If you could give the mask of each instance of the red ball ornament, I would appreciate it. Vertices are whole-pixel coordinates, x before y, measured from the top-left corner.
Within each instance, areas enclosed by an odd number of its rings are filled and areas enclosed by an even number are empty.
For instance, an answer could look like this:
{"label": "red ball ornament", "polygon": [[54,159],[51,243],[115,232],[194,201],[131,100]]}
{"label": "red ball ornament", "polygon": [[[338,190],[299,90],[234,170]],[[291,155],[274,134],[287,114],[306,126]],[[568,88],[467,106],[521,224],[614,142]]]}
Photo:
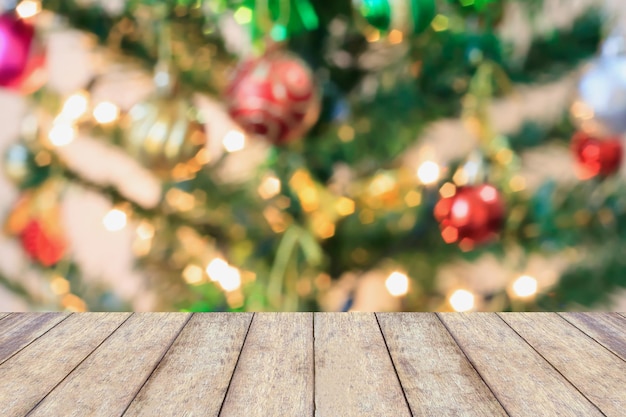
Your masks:
{"label": "red ball ornament", "polygon": [[440,224],[442,238],[447,243],[458,242],[463,250],[469,250],[475,245],[495,239],[503,226],[505,217],[505,203],[500,193],[494,186],[487,184],[475,186],[466,186],[457,188],[452,196],[446,197],[439,200],[434,209],[434,216]]}
{"label": "red ball ornament", "polygon": [[589,135],[584,132],[578,132],[573,136],[571,144],[571,149],[576,160],[580,179],[587,179],[598,176],[605,177],[616,173],[620,168],[623,156],[623,146],[621,140],[617,137],[612,137],[600,139]]}
{"label": "red ball ornament", "polygon": [[44,50],[36,38],[34,26],[11,12],[0,15],[0,86],[18,91],[25,94],[33,93],[45,83],[45,75],[44,68],[46,59]]}
{"label": "red ball ornament", "polygon": [[226,98],[229,114],[247,133],[260,135],[275,144],[282,144],[302,136],[319,118],[320,104],[312,72],[303,61],[290,53],[275,51],[258,58],[245,62],[240,66],[226,91]]}
{"label": "red ball ornament", "polygon": [[20,235],[23,248],[28,255],[33,259],[39,262],[44,266],[49,267],[54,265],[62,259],[65,253],[66,247],[65,243],[61,238],[53,236],[45,229],[44,224],[37,220],[30,220],[22,231]]}

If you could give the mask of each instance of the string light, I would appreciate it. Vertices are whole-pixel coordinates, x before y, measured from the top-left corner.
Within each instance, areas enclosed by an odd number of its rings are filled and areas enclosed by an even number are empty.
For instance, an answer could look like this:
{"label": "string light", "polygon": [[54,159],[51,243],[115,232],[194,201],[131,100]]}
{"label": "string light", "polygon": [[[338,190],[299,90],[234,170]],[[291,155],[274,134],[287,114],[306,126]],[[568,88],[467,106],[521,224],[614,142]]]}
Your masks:
{"label": "string light", "polygon": [[241,132],[237,130],[231,130],[224,137],[222,142],[225,149],[229,152],[234,152],[239,151],[245,148],[245,135]]}
{"label": "string light", "polygon": [[23,0],[17,5],[15,10],[20,18],[25,19],[32,17],[38,14],[41,10],[41,6],[39,1],[29,0]]}
{"label": "string light", "polygon": [[182,275],[184,279],[187,283],[192,285],[196,285],[202,282],[203,278],[203,272],[202,268],[196,265],[188,265],[183,271]]}
{"label": "string light", "polygon": [[113,103],[106,101],[100,103],[95,107],[93,111],[93,115],[96,121],[101,124],[106,124],[111,123],[118,119],[119,115],[119,108]]}
{"label": "string light", "polygon": [[426,161],[421,164],[417,171],[417,175],[419,179],[422,183],[426,185],[430,185],[434,184],[439,180],[440,176],[440,168],[438,164],[432,161]]}
{"label": "string light", "polygon": [[466,290],[460,289],[457,290],[450,296],[449,301],[453,309],[458,312],[464,312],[472,310],[474,307],[474,295],[470,292]]}
{"label": "string light", "polygon": [[522,298],[531,297],[537,293],[538,284],[536,279],[528,275],[522,275],[514,282],[512,288],[515,295]]}
{"label": "string light", "polygon": [[224,260],[220,258],[215,258],[208,264],[206,268],[206,272],[209,277],[212,281],[218,281],[220,276],[224,274],[229,267],[228,263]]}
{"label": "string light", "polygon": [[87,93],[83,92],[79,92],[68,97],[65,102],[57,120],[73,121],[78,119],[86,113],[88,109],[88,100]]}
{"label": "string light", "polygon": [[127,216],[125,212],[121,210],[117,209],[112,209],[104,216],[102,221],[104,226],[107,231],[113,232],[122,230],[126,227],[127,223]]}
{"label": "string light", "polygon": [[75,127],[68,123],[61,122],[54,125],[50,130],[48,134],[49,139],[51,144],[57,147],[61,147],[66,146],[73,142],[76,136],[76,132]]}
{"label": "string light", "polygon": [[234,291],[238,289],[241,285],[241,275],[238,269],[234,267],[229,266],[219,278],[219,282],[222,288],[226,291]]}
{"label": "string light", "polygon": [[281,190],[281,182],[276,176],[272,175],[267,175],[264,179],[258,188],[258,192],[261,197],[266,200],[271,198],[279,194]]}
{"label": "string light", "polygon": [[386,280],[385,285],[389,293],[393,296],[398,297],[406,295],[408,292],[409,281],[407,275],[397,271],[390,274]]}

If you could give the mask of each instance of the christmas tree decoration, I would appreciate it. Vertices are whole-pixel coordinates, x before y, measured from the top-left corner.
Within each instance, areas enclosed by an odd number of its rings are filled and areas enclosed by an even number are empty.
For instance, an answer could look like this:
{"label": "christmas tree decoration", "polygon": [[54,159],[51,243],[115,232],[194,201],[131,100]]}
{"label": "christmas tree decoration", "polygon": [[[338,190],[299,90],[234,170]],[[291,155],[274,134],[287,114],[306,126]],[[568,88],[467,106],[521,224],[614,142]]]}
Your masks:
{"label": "christmas tree decoration", "polygon": [[31,258],[37,261],[42,265],[46,267],[50,267],[58,263],[64,257],[66,249],[66,245],[60,234],[54,230],[55,228],[39,220],[31,220],[26,226],[20,235],[21,243],[24,250]]}
{"label": "christmas tree decoration", "polygon": [[320,101],[312,72],[304,62],[290,53],[279,51],[273,51],[263,56],[245,62],[239,67],[225,93],[228,109],[231,116],[247,133],[259,135],[272,143],[279,145],[303,136],[310,127],[317,121],[320,110]]}
{"label": "christmas tree decoration", "polygon": [[623,146],[619,137],[596,138],[584,132],[577,132],[573,137],[571,143],[571,149],[579,170],[579,176],[583,179],[587,179],[598,176],[605,177],[614,174],[620,169],[623,157]]}
{"label": "christmas tree decoration", "polygon": [[18,237],[26,253],[34,260],[46,267],[50,267],[56,264],[65,256],[67,245],[63,231],[63,227],[60,221],[61,215],[58,199],[58,184],[52,181],[48,181],[41,187],[35,190],[24,193],[13,208],[5,224],[5,230],[8,234]]}
{"label": "christmas tree decoration", "polygon": [[124,146],[130,156],[162,178],[169,178],[177,164],[189,164],[206,145],[207,137],[199,112],[188,97],[160,94],[154,97],[136,105],[130,110],[125,121]]}
{"label": "christmas tree decoration", "polygon": [[49,173],[49,169],[50,155],[44,151],[40,151],[40,157],[38,158],[29,147],[22,143],[16,143],[11,145],[6,149],[2,163],[3,171],[7,178],[9,178],[13,183],[19,187],[28,188],[38,184],[48,177]]}
{"label": "christmas tree decoration", "polygon": [[440,225],[441,235],[446,243],[458,242],[462,249],[471,249],[474,245],[488,242],[495,239],[503,226],[505,217],[505,204],[500,192],[494,186],[486,184],[476,186],[472,185],[455,188],[450,194],[443,197],[438,201],[434,209],[434,216]]}
{"label": "christmas tree decoration", "polygon": [[406,34],[418,34],[424,31],[435,17],[436,11],[435,0],[353,0],[354,6],[370,25],[384,33],[396,30]]}
{"label": "christmas tree decoration", "polygon": [[29,94],[35,91],[45,83],[45,73],[44,69],[46,61],[45,51],[36,36],[35,29],[32,24],[20,18],[14,12],[8,12],[0,15],[0,53],[0,86],[18,91],[24,94]]}
{"label": "christmas tree decoration", "polygon": [[603,56],[593,62],[582,76],[578,85],[578,97],[571,106],[571,116],[581,129],[591,134],[601,136],[626,133],[626,56],[607,57]]}

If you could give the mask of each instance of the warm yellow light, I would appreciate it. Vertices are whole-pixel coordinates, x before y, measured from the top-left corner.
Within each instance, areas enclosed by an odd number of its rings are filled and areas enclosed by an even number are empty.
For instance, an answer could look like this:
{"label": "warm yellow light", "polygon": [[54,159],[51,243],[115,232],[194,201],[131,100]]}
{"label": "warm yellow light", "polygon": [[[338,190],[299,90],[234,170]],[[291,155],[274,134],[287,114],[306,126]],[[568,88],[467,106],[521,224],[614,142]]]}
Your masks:
{"label": "warm yellow light", "polygon": [[257,190],[260,196],[264,199],[269,199],[279,194],[281,190],[281,184],[280,180],[276,177],[272,175],[267,175],[260,185]]}
{"label": "warm yellow light", "polygon": [[241,275],[238,269],[234,267],[228,266],[220,276],[218,281],[222,287],[225,291],[233,291],[237,289],[241,286]]}
{"label": "warm yellow light", "polygon": [[521,275],[513,284],[513,292],[519,297],[525,298],[526,297],[530,297],[536,294],[538,286],[537,280],[533,277],[526,275]]}
{"label": "warm yellow light", "polygon": [[224,137],[222,142],[225,149],[229,152],[235,152],[244,149],[245,145],[245,135],[241,132],[237,130],[231,130]]}
{"label": "warm yellow light", "polygon": [[154,236],[155,230],[154,226],[148,222],[147,221],[143,221],[137,228],[136,232],[139,238],[143,240],[147,240],[152,238]]}
{"label": "warm yellow light", "polygon": [[218,281],[223,274],[227,271],[229,267],[228,263],[224,260],[220,258],[215,258],[207,265],[206,270],[207,274],[212,281]]}
{"label": "warm yellow light", "polygon": [[96,121],[101,124],[106,124],[111,123],[118,119],[120,111],[118,107],[113,103],[106,101],[100,103],[95,107],[93,111],[93,115]]}
{"label": "warm yellow light", "polygon": [[439,191],[442,198],[448,198],[454,196],[456,193],[456,186],[450,182],[446,182],[448,183],[443,184]]}
{"label": "warm yellow light", "polygon": [[68,123],[61,122],[54,125],[50,130],[48,136],[51,144],[57,147],[60,147],[68,145],[73,142],[76,136],[76,131],[75,127]]}
{"label": "warm yellow light", "polygon": [[410,190],[404,197],[404,201],[408,207],[415,207],[419,206],[422,202],[422,195],[416,191],[414,190]]}
{"label": "warm yellow light", "polygon": [[202,282],[203,278],[203,272],[202,268],[196,265],[188,265],[183,271],[182,275],[186,282],[192,285],[196,285]]}
{"label": "warm yellow light", "polygon": [[70,292],[70,284],[68,280],[67,280],[61,276],[55,276],[52,280],[50,284],[52,290],[55,294],[60,295],[66,294]]}
{"label": "warm yellow light", "polygon": [[408,291],[409,281],[407,275],[397,271],[390,274],[386,280],[385,285],[389,293],[393,296],[397,297],[406,295]]}
{"label": "warm yellow light", "polygon": [[58,119],[64,120],[68,120],[72,121],[78,119],[85,114],[88,108],[88,100],[87,93],[81,92],[72,95],[66,99]]}
{"label": "warm yellow light", "polygon": [[340,216],[347,216],[355,212],[355,203],[352,199],[345,197],[340,197],[338,201],[337,201],[335,205],[337,212]]}
{"label": "warm yellow light", "polygon": [[103,218],[103,224],[106,230],[112,232],[119,231],[125,228],[127,223],[127,217],[126,213],[121,210],[117,209],[111,209]]}
{"label": "warm yellow light", "polygon": [[419,179],[423,184],[428,185],[435,184],[439,180],[440,176],[440,168],[438,164],[432,161],[426,161],[421,164],[417,171],[417,175]]}
{"label": "warm yellow light", "polygon": [[474,296],[470,291],[460,289],[454,292],[450,297],[449,301],[453,309],[458,312],[464,312],[472,310],[474,307]]}
{"label": "warm yellow light", "polygon": [[41,10],[41,6],[39,1],[28,0],[24,0],[16,6],[16,12],[20,18],[24,19],[32,17],[39,13]]}

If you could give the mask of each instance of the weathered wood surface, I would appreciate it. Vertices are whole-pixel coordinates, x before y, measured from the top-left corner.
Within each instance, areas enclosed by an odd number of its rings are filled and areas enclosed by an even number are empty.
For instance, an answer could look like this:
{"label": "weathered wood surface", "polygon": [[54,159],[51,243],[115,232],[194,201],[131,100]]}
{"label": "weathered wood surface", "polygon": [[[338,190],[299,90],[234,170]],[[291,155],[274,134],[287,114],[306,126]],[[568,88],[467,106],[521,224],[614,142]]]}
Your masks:
{"label": "weathered wood surface", "polygon": [[508,314],[504,313],[500,316],[562,375],[586,397],[609,417],[623,417],[626,413],[626,362],[587,336],[580,330],[559,316],[547,313],[532,313]]}
{"label": "weathered wood surface", "polygon": [[0,416],[38,416],[330,416],[623,416],[626,408],[626,318],[620,313],[496,313],[466,314],[403,313],[270,313],[208,314],[164,313],[0,314]]}
{"label": "weathered wood surface", "polygon": [[626,338],[624,335],[624,329],[626,326],[626,318],[616,313],[595,313],[591,314],[585,313],[561,313],[560,315],[566,320],[584,332],[606,348],[626,361]]}
{"label": "weathered wood surface", "polygon": [[229,416],[263,417],[268,416],[305,416],[313,414],[313,350],[312,313],[302,313],[284,314],[278,313],[257,314],[253,320],[233,376],[222,410],[222,415]]}
{"label": "weathered wood surface", "polygon": [[413,416],[445,416],[449,415],[464,416],[506,416],[505,411],[475,370],[434,313],[425,313],[421,315],[397,313],[390,313],[377,315],[391,355],[412,411]]}

